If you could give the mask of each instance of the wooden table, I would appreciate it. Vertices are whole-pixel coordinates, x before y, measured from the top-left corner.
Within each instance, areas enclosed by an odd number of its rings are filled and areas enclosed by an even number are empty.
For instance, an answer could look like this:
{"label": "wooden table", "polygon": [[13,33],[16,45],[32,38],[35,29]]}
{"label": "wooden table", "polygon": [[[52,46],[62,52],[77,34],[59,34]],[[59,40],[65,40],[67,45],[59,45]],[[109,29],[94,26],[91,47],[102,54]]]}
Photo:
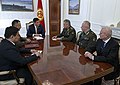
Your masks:
{"label": "wooden table", "polygon": [[37,62],[33,63],[30,65],[30,69],[33,75],[35,80],[37,81],[38,85],[41,85],[45,80],[49,80],[54,85],[79,85],[93,80],[99,78],[112,72],[114,68],[109,64],[101,62],[94,62],[89,59],[84,57],[84,49],[78,47],[77,45],[70,42],[68,42],[52,41],[52,39],[48,37],[50,36],[46,36],[46,38],[44,40],[40,41],[40,47],[36,49],[40,49],[44,51],[43,52],[42,59],[38,60]]}

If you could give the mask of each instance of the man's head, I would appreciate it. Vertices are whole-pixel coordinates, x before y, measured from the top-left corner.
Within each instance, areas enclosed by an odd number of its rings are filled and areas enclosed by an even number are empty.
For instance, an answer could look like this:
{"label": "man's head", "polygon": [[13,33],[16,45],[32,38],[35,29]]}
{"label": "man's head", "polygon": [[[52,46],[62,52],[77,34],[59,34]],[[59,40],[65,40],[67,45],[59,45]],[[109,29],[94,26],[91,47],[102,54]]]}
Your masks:
{"label": "man's head", "polygon": [[19,20],[13,20],[12,22],[12,26],[18,28],[20,31],[21,27],[21,24]]}
{"label": "man's head", "polygon": [[38,18],[34,18],[33,21],[33,23],[36,24],[34,25],[38,27],[40,24],[40,22]]}
{"label": "man's head", "polygon": [[100,39],[105,40],[109,39],[112,35],[112,31],[110,27],[105,26],[103,27],[102,28],[99,35],[100,35]]}
{"label": "man's head", "polygon": [[82,24],[81,28],[83,32],[87,32],[90,28],[90,24],[91,25],[89,21],[84,21]]}
{"label": "man's head", "polygon": [[64,28],[69,28],[71,25],[70,20],[66,19],[64,21]]}
{"label": "man's head", "polygon": [[7,39],[10,39],[13,43],[14,41],[14,43],[19,41],[20,36],[19,35],[19,29],[15,28],[17,27],[9,26],[11,27],[7,27],[5,31],[4,37]]}

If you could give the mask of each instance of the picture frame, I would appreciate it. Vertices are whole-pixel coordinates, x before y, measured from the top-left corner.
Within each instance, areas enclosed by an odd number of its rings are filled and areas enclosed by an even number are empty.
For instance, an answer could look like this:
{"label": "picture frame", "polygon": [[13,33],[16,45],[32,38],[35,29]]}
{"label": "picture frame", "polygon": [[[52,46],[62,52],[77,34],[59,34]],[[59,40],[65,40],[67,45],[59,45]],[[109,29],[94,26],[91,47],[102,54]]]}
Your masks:
{"label": "picture frame", "polygon": [[77,14],[78,15],[80,11],[80,0],[69,0],[69,9],[68,7],[69,14]]}
{"label": "picture frame", "polygon": [[1,0],[1,10],[4,11],[34,11],[33,2],[33,0]]}

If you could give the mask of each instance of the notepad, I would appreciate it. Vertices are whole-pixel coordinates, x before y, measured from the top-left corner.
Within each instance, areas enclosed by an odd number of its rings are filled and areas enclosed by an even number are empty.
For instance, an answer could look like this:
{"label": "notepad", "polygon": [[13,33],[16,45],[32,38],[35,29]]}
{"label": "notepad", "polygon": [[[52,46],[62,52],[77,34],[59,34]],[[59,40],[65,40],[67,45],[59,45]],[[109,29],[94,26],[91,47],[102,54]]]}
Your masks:
{"label": "notepad", "polygon": [[43,39],[43,37],[37,36],[35,36],[34,39],[39,40]]}

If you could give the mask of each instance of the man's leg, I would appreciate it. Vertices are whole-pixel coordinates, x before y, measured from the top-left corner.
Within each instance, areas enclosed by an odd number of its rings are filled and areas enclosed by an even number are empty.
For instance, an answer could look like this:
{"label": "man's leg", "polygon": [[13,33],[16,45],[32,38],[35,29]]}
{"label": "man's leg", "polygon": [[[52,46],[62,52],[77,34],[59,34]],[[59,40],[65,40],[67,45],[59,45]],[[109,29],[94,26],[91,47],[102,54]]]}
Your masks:
{"label": "man's leg", "polygon": [[99,79],[94,80],[94,85],[101,85],[102,83],[102,78],[97,78]]}
{"label": "man's leg", "polygon": [[17,75],[18,77],[22,77],[25,78],[25,84],[28,85],[32,85],[33,83],[33,77],[29,70],[27,66],[25,66],[23,67],[18,69],[17,71]]}

